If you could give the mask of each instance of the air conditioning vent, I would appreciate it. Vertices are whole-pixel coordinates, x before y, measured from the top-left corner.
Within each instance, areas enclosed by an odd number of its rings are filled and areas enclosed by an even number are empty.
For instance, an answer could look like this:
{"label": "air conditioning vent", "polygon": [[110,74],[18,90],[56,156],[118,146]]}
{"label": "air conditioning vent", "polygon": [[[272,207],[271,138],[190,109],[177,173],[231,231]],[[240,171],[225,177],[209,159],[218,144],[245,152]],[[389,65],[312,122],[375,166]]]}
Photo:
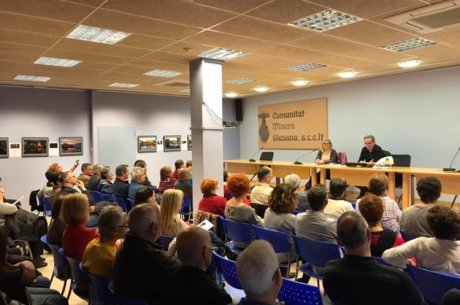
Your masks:
{"label": "air conditioning vent", "polygon": [[386,21],[416,32],[423,34],[432,33],[452,28],[460,25],[460,0],[453,0],[449,1],[446,1],[403,13],[393,16],[385,18]]}

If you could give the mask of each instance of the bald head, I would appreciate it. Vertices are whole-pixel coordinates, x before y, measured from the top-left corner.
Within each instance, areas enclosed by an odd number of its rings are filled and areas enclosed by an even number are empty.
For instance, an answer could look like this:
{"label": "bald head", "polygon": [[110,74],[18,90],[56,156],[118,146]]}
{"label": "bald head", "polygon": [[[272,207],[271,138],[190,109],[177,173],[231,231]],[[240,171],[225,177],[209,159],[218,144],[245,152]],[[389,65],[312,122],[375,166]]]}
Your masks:
{"label": "bald head", "polygon": [[358,213],[354,211],[348,211],[341,216],[338,220],[337,225],[337,233],[339,244],[349,249],[357,248],[365,245],[368,241],[368,225],[365,219]]}
{"label": "bald head", "polygon": [[200,228],[196,227],[191,227],[186,230],[180,233],[177,237],[176,244],[177,248],[177,252],[179,260],[185,265],[194,266],[199,268],[204,267],[204,271],[210,263],[212,254],[212,246],[210,236],[208,232]]}
{"label": "bald head", "polygon": [[159,224],[160,220],[159,216],[160,212],[159,208],[146,203],[137,205],[129,212],[129,216],[128,225],[130,234],[153,242],[157,239],[160,234],[159,229]]}

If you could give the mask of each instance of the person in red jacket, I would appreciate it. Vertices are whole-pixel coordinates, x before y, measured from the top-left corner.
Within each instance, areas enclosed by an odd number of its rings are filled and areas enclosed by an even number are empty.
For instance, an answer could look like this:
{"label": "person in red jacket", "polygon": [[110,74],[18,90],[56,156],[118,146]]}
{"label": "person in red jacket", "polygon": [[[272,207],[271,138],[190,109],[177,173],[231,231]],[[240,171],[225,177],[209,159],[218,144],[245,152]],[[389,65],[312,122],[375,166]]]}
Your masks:
{"label": "person in red jacket", "polygon": [[225,207],[227,201],[225,197],[216,194],[218,187],[218,180],[210,178],[206,178],[201,181],[200,187],[202,194],[203,192],[203,197],[199,203],[198,209],[207,212],[218,215],[223,216]]}

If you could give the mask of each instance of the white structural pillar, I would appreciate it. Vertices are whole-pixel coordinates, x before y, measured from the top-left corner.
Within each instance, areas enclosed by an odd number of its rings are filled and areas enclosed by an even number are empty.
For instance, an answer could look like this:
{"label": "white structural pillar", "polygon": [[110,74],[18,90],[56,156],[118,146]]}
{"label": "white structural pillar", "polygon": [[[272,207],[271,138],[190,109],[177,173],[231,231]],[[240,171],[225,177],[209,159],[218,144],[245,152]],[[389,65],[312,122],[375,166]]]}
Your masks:
{"label": "white structural pillar", "polygon": [[202,197],[200,187],[200,183],[203,178],[208,177],[218,179],[220,188],[218,192],[223,193],[223,135],[222,112],[222,61],[200,58],[190,62],[190,92],[192,105],[191,112],[192,148],[193,172],[193,210],[197,211],[198,204]]}

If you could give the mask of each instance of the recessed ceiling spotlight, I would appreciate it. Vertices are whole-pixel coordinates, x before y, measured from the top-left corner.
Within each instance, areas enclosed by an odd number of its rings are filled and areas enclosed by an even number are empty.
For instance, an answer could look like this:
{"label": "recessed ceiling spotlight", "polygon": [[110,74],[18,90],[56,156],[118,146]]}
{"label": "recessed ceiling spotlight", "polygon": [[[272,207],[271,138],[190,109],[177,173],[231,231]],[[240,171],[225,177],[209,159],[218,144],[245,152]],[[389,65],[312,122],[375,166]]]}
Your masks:
{"label": "recessed ceiling spotlight", "polygon": [[139,86],[138,84],[124,83],[117,82],[110,84],[109,87],[124,88],[131,88]]}
{"label": "recessed ceiling spotlight", "polygon": [[146,75],[155,77],[170,78],[177,76],[181,74],[180,72],[165,70],[154,69],[143,74]]}
{"label": "recessed ceiling spotlight", "polygon": [[46,57],[42,56],[35,61],[34,64],[63,67],[69,68],[79,64],[82,61],[70,59],[66,59],[50,57]]}
{"label": "recessed ceiling spotlight", "polygon": [[46,81],[50,80],[50,77],[43,76],[25,75],[16,75],[14,78],[14,80],[27,81],[44,82],[48,82]]}
{"label": "recessed ceiling spotlight", "polygon": [[230,91],[232,92],[228,92],[224,93],[225,97],[230,98],[235,98],[239,95],[238,94],[237,92]]}
{"label": "recessed ceiling spotlight", "polygon": [[290,82],[293,86],[297,87],[301,87],[306,85],[310,82],[306,80],[295,80]]}
{"label": "recessed ceiling spotlight", "polygon": [[84,25],[80,25],[65,37],[67,38],[87,41],[99,43],[110,44],[115,44],[127,37],[131,35],[131,33],[96,27]]}
{"label": "recessed ceiling spotlight", "polygon": [[257,92],[262,93],[267,92],[269,89],[269,87],[260,85],[261,86],[256,86],[253,90]]}
{"label": "recessed ceiling spotlight", "polygon": [[321,32],[340,27],[362,20],[361,18],[335,10],[327,9],[322,11],[302,18],[288,23],[289,25],[300,28]]}
{"label": "recessed ceiling spotlight", "polygon": [[338,76],[342,78],[352,78],[356,76],[357,74],[357,72],[355,71],[345,71],[337,73]]}
{"label": "recessed ceiling spotlight", "polygon": [[422,62],[419,60],[406,60],[408,61],[399,62],[398,65],[399,67],[404,68],[412,68],[417,66]]}
{"label": "recessed ceiling spotlight", "polygon": [[214,48],[212,49],[204,52],[199,55],[200,57],[221,60],[229,60],[246,55],[247,55],[247,53],[242,51],[228,49],[220,48]]}

